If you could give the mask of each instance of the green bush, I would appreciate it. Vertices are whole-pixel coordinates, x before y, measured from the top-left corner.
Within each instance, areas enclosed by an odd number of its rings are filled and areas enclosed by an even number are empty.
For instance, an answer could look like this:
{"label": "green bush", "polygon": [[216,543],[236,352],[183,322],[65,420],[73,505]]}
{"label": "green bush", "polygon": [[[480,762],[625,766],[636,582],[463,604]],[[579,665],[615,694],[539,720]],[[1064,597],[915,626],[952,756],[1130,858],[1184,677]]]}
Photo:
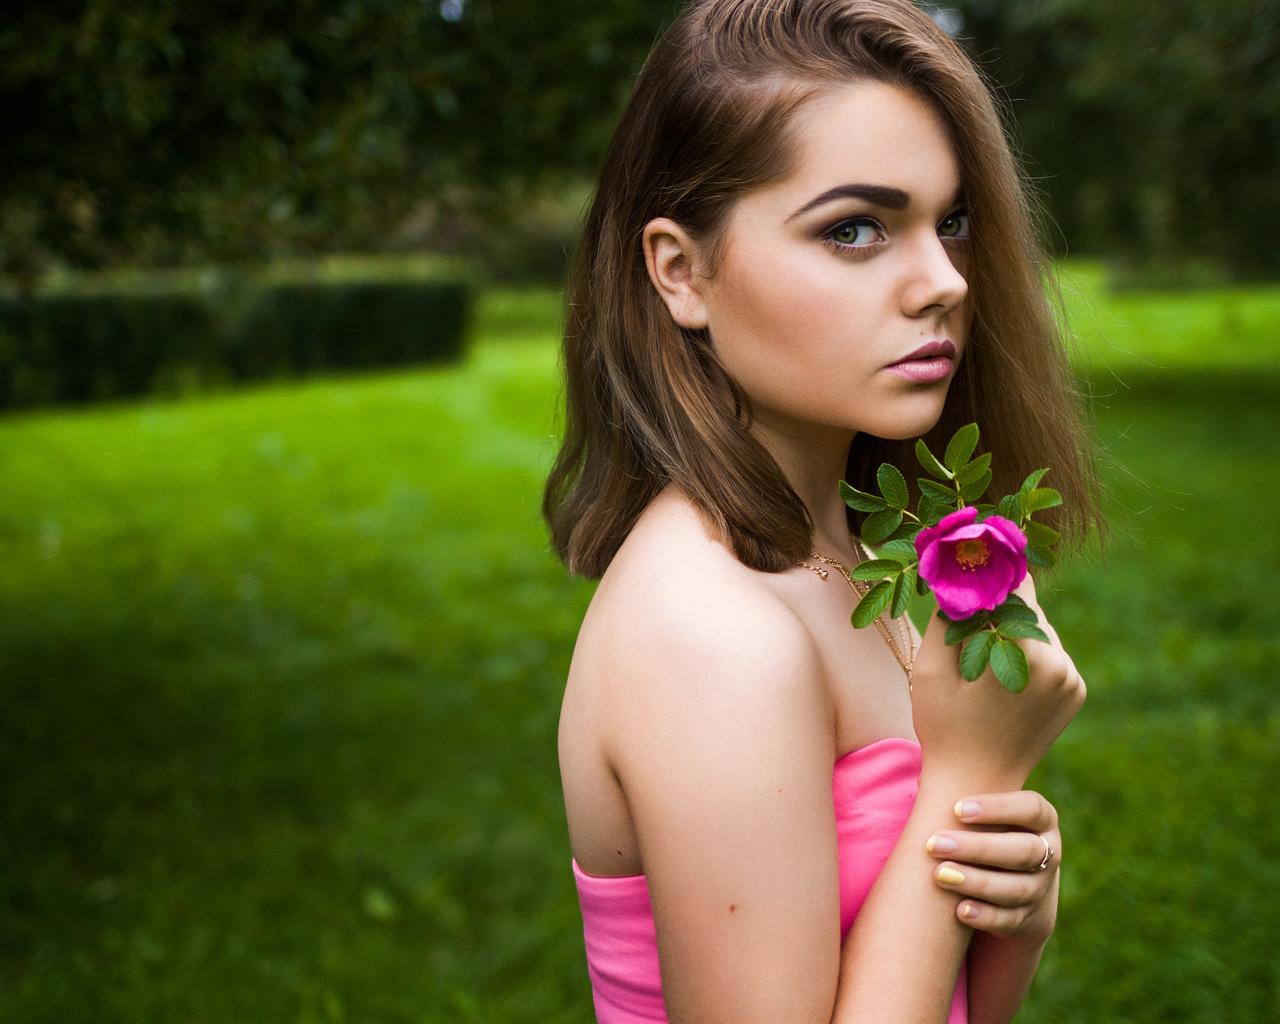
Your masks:
{"label": "green bush", "polygon": [[203,284],[194,276],[93,292],[66,291],[0,299],[0,408],[80,402],[106,398],[197,389],[212,384],[342,369],[455,360],[462,354],[471,304],[470,290],[462,280],[327,279],[299,280],[297,273],[280,280],[253,281],[230,275],[210,275]]}

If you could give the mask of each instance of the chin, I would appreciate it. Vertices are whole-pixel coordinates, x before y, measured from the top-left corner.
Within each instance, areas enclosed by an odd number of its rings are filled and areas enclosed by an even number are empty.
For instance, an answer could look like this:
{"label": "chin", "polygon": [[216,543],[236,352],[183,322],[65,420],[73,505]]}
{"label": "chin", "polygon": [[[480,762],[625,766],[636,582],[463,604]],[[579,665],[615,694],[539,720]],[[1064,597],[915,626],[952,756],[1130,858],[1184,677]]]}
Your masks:
{"label": "chin", "polygon": [[862,427],[862,431],[887,440],[903,441],[920,437],[932,430],[941,417],[945,402],[945,391],[935,396],[930,396],[927,400],[919,402],[916,408],[895,410],[897,414],[878,417],[875,422],[869,423]]}

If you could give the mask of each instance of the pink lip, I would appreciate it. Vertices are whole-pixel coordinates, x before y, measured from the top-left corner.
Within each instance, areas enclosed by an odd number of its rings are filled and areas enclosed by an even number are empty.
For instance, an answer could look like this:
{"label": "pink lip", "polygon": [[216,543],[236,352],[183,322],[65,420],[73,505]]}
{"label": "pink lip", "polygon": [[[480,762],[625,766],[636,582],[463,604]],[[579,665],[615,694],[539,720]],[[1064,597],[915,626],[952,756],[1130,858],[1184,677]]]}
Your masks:
{"label": "pink lip", "polygon": [[927,343],[900,361],[890,365],[888,369],[911,381],[921,383],[933,383],[946,379],[952,371],[956,350],[954,345],[949,339]]}

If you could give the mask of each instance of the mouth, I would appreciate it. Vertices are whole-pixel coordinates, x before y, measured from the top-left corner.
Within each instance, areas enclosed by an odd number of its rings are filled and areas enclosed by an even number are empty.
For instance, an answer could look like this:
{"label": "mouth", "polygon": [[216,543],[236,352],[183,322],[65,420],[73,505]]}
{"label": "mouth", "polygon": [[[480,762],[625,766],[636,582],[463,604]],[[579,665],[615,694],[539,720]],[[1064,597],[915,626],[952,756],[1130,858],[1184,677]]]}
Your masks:
{"label": "mouth", "polygon": [[949,377],[954,367],[956,354],[955,346],[948,338],[941,341],[928,342],[901,360],[888,366],[887,369],[911,381],[919,383],[936,383]]}

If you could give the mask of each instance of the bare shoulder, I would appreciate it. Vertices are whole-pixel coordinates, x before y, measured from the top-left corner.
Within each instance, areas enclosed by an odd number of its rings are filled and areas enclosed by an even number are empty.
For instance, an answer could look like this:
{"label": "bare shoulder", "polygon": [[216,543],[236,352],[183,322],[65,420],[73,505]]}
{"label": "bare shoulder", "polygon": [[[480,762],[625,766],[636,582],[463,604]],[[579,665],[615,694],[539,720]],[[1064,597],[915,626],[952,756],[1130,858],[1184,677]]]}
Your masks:
{"label": "bare shoulder", "polygon": [[672,745],[694,745],[707,757],[716,757],[722,744],[738,743],[776,717],[795,711],[807,720],[831,719],[817,651],[808,628],[757,572],[741,564],[708,530],[700,515],[681,494],[665,491],[646,511],[603,578],[582,626],[569,685],[589,691],[588,701],[605,709],[593,722],[610,756],[624,766],[631,759],[663,754]]}
{"label": "bare shoulder", "polygon": [[600,583],[575,651],[561,724],[561,763],[572,844],[581,866],[590,873],[645,874],[655,917],[665,996],[674,1016],[706,1020],[712,1006],[727,1019],[778,1019],[811,1001],[830,1007],[838,968],[839,938],[838,878],[831,776],[834,753],[833,713],[816,646],[808,628],[763,576],[741,565],[708,531],[687,501],[666,494],[649,508]]}

